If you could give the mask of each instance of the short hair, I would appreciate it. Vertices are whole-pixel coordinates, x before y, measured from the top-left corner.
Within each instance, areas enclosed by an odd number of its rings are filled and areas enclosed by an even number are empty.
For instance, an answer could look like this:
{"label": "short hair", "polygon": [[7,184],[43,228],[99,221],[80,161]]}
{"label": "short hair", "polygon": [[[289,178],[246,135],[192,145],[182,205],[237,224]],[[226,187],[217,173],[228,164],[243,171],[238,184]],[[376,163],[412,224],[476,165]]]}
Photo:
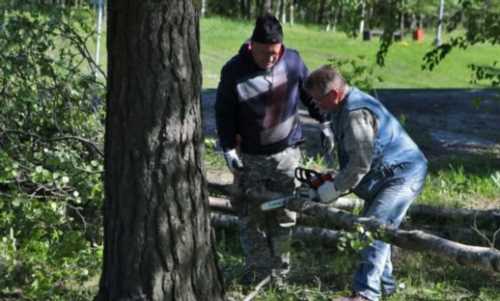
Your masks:
{"label": "short hair", "polygon": [[266,14],[257,18],[251,40],[251,41],[266,44],[271,44],[282,43],[283,39],[283,32],[282,27],[278,19],[274,16],[270,14]]}
{"label": "short hair", "polygon": [[332,65],[324,65],[312,72],[305,80],[304,85],[305,90],[310,91],[315,90],[319,91],[322,95],[326,95],[333,88],[340,88],[346,85],[346,81],[337,69]]}

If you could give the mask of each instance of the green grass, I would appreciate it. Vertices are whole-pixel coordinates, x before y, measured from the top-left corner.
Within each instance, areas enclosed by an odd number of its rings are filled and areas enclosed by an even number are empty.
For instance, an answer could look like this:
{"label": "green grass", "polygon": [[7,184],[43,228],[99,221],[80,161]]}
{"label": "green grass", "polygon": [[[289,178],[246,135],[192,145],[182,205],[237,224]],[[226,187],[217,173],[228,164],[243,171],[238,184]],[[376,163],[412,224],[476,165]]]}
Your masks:
{"label": "green grass", "polygon": [[[386,62],[386,67],[377,69],[375,74],[383,77],[384,81],[376,86],[376,88],[453,88],[474,87],[470,82],[470,72],[466,65],[472,63],[480,64],[492,62],[492,58],[499,57],[500,46],[482,45],[476,46],[466,50],[453,50],[449,57],[432,72],[421,70],[422,60],[423,55],[431,48],[431,44],[434,37],[431,33],[426,33],[425,43],[416,43],[408,36],[401,42],[396,43],[390,50]],[[369,62],[375,62],[375,55],[379,46],[379,39],[373,39],[369,42],[365,42],[360,39],[352,39],[341,33],[325,32],[316,27],[298,25],[292,26],[284,26],[285,44],[289,47],[299,50],[305,62],[311,70],[323,65],[333,56],[351,58],[360,55],[366,56]],[[235,55],[243,42],[251,35],[253,23],[213,17],[201,19],[201,58],[203,65],[204,88],[216,88],[220,75],[220,71],[225,62]]]}
{"label": "green grass", "polygon": [[497,157],[488,154],[474,155],[454,155],[438,158],[430,161],[429,169],[429,173],[424,190],[418,202],[436,206],[475,208],[488,207],[497,207],[500,200],[500,181],[498,180],[500,167],[500,161]]}
{"label": "green grass", "polygon": [[[444,301],[461,300],[466,301],[489,300],[496,301],[500,300],[500,279],[499,275],[462,265],[433,255],[396,249],[393,259],[394,267],[394,273],[397,279],[399,288],[394,295],[381,299],[387,301]],[[280,301],[284,300],[295,301],[301,300],[320,301],[332,300],[332,298],[350,294],[351,281],[358,262],[358,254],[352,250],[341,252],[316,245],[305,246],[299,242],[295,242],[292,252],[292,266],[290,280],[286,286],[280,290],[270,287],[264,288],[254,300],[259,301]],[[219,261],[225,276],[227,296],[231,296],[236,300],[241,300],[254,288],[241,286],[236,279],[243,273],[243,261],[236,231],[218,231],[217,233]]]}

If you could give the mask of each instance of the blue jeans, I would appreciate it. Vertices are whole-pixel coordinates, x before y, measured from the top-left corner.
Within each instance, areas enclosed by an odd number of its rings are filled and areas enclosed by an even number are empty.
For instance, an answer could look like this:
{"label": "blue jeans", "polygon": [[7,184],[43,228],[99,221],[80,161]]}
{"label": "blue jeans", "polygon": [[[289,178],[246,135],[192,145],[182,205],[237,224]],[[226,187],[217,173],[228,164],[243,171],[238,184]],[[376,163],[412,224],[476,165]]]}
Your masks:
{"label": "blue jeans", "polygon": [[[371,198],[365,199],[365,206],[363,215],[373,217],[382,223],[396,227],[398,228],[412,202],[418,197],[422,190],[427,172],[427,163],[410,164],[402,168],[398,168],[383,180],[382,188],[377,191]],[[393,293],[396,288],[396,282],[392,274],[393,270],[391,259],[391,245],[377,240],[361,251],[361,262],[355,274],[354,278],[353,291],[373,301],[378,301],[382,293],[387,294]]]}

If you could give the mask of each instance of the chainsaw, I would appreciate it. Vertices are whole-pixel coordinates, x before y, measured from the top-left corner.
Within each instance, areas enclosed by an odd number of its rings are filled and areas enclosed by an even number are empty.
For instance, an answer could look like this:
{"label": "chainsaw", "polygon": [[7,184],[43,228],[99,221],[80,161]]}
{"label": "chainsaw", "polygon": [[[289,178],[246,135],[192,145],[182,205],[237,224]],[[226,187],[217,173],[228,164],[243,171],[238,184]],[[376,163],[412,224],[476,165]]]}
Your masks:
{"label": "chainsaw", "polygon": [[[295,177],[302,185],[306,185],[310,188],[317,189],[322,184],[326,181],[333,181],[333,176],[329,173],[323,174],[311,169],[301,168],[303,167],[297,167],[295,170]],[[289,201],[298,197],[295,191],[292,195],[282,197],[278,198],[265,202],[261,204],[261,210],[266,211],[272,210],[285,207]]]}

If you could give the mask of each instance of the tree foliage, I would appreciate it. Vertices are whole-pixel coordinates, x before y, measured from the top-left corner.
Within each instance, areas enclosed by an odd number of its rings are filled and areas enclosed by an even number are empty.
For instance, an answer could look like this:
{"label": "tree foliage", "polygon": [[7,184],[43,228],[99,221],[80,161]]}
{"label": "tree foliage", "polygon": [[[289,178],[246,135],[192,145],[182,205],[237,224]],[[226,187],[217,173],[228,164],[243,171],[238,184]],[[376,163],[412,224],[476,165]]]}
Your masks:
{"label": "tree foliage", "polygon": [[88,9],[56,10],[26,5],[10,6],[3,4],[0,16],[0,82],[0,212],[0,295],[11,295],[34,300],[76,300],[82,298],[81,293],[74,295],[72,287],[79,286],[93,276],[89,271],[99,265],[100,249],[94,246],[101,238],[97,213],[102,201],[102,159],[101,155],[103,110],[96,100],[103,96],[103,84],[96,79],[91,70],[94,66],[86,46],[88,38],[93,34],[90,26],[93,22]]}
{"label": "tree foliage", "polygon": [[[500,1],[463,0],[461,3],[461,8],[454,14],[450,18],[447,29],[450,32],[458,30],[463,27],[464,33],[458,36],[451,38],[447,43],[435,48],[426,54],[424,68],[431,70],[438,64],[455,48],[465,49],[478,44],[483,44],[500,45]],[[478,82],[484,80],[491,83],[494,86],[500,86],[500,55],[493,59],[491,65],[484,65],[470,64],[469,67],[473,73],[473,82]]]}
{"label": "tree foliage", "polygon": [[[500,1],[460,0],[455,5],[451,5],[451,11],[445,21],[447,31],[458,33],[447,41],[429,51],[424,57],[424,61],[423,68],[431,70],[436,66],[454,49],[466,49],[472,46],[480,44],[485,44],[496,45],[500,44]],[[405,11],[406,0],[392,0],[387,2],[388,7],[384,15],[384,33],[380,47],[377,56],[377,64],[384,65],[385,58],[393,42],[393,34],[397,29],[398,15]],[[483,81],[494,86],[500,86],[500,75],[499,58],[492,58],[491,65],[484,65],[470,64],[469,67],[473,73],[473,81],[476,83]]]}

